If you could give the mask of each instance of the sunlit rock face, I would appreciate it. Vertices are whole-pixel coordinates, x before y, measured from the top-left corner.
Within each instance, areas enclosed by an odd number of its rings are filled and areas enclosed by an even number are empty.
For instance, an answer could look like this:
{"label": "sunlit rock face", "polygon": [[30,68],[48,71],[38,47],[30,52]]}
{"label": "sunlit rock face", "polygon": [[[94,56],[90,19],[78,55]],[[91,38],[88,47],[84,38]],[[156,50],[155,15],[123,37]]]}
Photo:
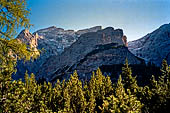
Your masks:
{"label": "sunlit rock face", "polygon": [[30,61],[24,63],[23,61],[18,61],[17,69],[17,73],[12,77],[16,79],[21,78],[23,78],[26,71],[27,69],[28,73],[32,73],[36,74],[44,62],[46,62],[47,59],[52,56],[56,56],[60,54],[64,51],[64,49],[68,47],[78,39],[78,37],[84,33],[91,32],[95,32],[101,29],[101,26],[98,26],[87,29],[77,31],[71,30],[65,30],[61,28],[58,28],[54,26],[51,27],[43,29],[41,29],[32,34],[27,29],[22,31],[21,32],[17,37],[17,39],[33,48],[41,50],[41,52],[40,57],[32,62]]}
{"label": "sunlit rock face", "polygon": [[126,47],[128,47],[127,37],[124,35],[122,38],[123,42]]}
{"label": "sunlit rock face", "polygon": [[[39,57],[40,53],[38,49],[38,40],[42,39],[41,38],[41,37],[37,35],[39,34],[35,34],[35,35],[29,32],[29,30],[25,29],[26,30],[22,30],[20,34],[18,35],[16,39],[30,46],[28,46],[28,47],[37,52],[35,52]],[[33,61],[29,61],[25,62],[21,60],[22,61],[18,61],[17,64],[17,71],[14,75],[13,73],[13,78],[15,79],[19,79],[19,78],[23,79],[24,77],[24,75],[27,69],[28,73],[32,73],[30,72],[34,73],[37,69],[39,69],[37,64],[39,63],[37,61],[31,62]]]}
{"label": "sunlit rock face", "polygon": [[71,74],[72,74],[74,70],[77,70],[78,74],[79,74],[80,78],[85,78],[90,76],[92,71],[96,70],[99,67],[103,65],[123,64],[126,58],[128,58],[130,64],[139,64],[143,62],[144,61],[136,57],[129,51],[127,47],[125,38],[123,38],[123,30],[119,29],[115,29],[111,27],[109,27],[104,29],[99,30],[96,32],[89,32],[81,35],[76,42],[75,42],[68,48],[67,48],[59,55],[52,56],[48,58],[48,59],[42,66],[39,70],[37,74],[38,79],[39,78],[44,78],[48,81],[55,81],[58,77],[62,78],[62,77],[66,78]]}
{"label": "sunlit rock face", "polygon": [[39,37],[37,35],[33,35],[33,34],[28,31],[30,30],[24,29],[26,30],[22,30],[21,32],[17,37],[17,39],[26,44],[31,46],[31,48],[36,48],[38,45],[37,41]]}
{"label": "sunlit rock face", "polygon": [[149,61],[157,65],[157,66],[161,66],[161,63],[163,59],[166,59],[170,65],[170,24],[166,24],[164,25],[163,25],[159,28],[151,33],[150,33],[143,37],[139,39],[134,41],[128,42],[128,47],[131,52],[137,56],[142,58],[146,60],[145,61],[149,62]]}

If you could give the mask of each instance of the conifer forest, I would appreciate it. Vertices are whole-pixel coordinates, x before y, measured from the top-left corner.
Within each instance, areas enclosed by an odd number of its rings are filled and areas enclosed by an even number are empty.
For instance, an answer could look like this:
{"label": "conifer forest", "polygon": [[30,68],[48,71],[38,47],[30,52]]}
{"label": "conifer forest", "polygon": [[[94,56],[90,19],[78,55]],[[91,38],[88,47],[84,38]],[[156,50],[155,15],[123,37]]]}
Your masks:
{"label": "conifer forest", "polygon": [[[45,81],[41,81],[36,79],[36,75],[26,72],[23,80],[16,80],[12,79],[12,75],[17,72],[17,61],[21,60],[25,62],[29,61],[33,61],[39,57],[39,54],[36,53],[44,50],[35,51],[33,48],[26,44],[21,42],[15,38],[17,32],[19,28],[25,28],[29,29],[32,25],[30,23],[29,17],[31,10],[27,7],[26,0],[0,0],[0,113],[26,113],[30,112],[35,113],[168,113],[170,110],[170,67],[165,59],[162,61],[162,65],[159,69],[158,75],[151,75],[147,78],[143,77],[141,81],[149,81],[142,84],[137,75],[134,76],[133,72],[135,72],[128,63],[128,59],[125,60],[123,66],[118,68],[122,71],[121,72],[116,80],[111,78],[117,75],[105,75],[99,68],[91,73],[91,76],[89,80],[84,80],[80,79],[78,74],[76,70],[70,75],[69,79],[65,79],[61,80],[58,79],[54,82]],[[138,70],[138,73],[145,73],[143,72]],[[150,74],[149,70],[146,70],[149,72],[144,72]]]}

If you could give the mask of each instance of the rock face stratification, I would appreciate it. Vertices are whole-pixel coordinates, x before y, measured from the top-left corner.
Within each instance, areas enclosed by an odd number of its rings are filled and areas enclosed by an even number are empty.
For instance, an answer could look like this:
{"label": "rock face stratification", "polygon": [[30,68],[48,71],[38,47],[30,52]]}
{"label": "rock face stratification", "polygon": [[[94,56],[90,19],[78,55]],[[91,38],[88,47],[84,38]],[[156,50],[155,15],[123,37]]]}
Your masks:
{"label": "rock face stratification", "polygon": [[69,48],[65,49],[63,53],[59,55],[49,57],[48,59],[42,66],[37,74],[39,78],[44,78],[49,81],[55,81],[57,77],[62,76],[66,77],[71,74],[76,69],[80,77],[87,77],[91,72],[95,70],[99,67],[103,65],[123,64],[126,58],[128,58],[130,64],[139,64],[143,61],[136,57],[130,52],[126,46],[126,44],[123,40],[123,30],[119,29],[115,29],[111,27],[107,28],[103,29],[96,32],[91,32],[83,34],[79,37],[77,41],[72,44]]}
{"label": "rock face stratification", "polygon": [[54,26],[51,26],[51,27],[43,29],[41,29],[32,34],[27,29],[22,31],[17,37],[17,39],[33,48],[41,50],[41,52],[40,57],[32,62],[30,61],[24,63],[23,61],[18,61],[17,69],[17,73],[12,77],[16,78],[14,79],[23,78],[26,71],[27,70],[29,74],[32,73],[36,74],[37,72],[47,59],[52,56],[56,56],[60,54],[64,51],[64,49],[68,47],[78,39],[82,34],[90,32],[95,32],[99,30],[101,30],[101,26],[98,26],[87,29],[79,30],[80,31],[69,30],[65,30],[61,28],[58,28]]}
{"label": "rock face stratification", "polygon": [[139,57],[144,59],[148,62],[149,61],[157,65],[157,66],[161,66],[161,63],[163,59],[165,59],[169,62],[167,63],[170,64],[170,24],[164,24],[159,28],[151,33],[150,33],[143,37],[137,40],[129,42],[128,45],[129,50],[134,54]]}

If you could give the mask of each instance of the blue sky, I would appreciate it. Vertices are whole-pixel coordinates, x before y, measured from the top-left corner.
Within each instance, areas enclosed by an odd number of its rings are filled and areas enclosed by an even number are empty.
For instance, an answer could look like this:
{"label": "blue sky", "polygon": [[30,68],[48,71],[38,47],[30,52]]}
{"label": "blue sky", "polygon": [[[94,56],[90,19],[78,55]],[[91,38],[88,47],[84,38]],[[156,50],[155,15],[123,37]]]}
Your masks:
{"label": "blue sky", "polygon": [[39,29],[45,28],[50,26],[54,26],[66,29],[73,29],[75,30],[87,28],[95,26],[100,25],[104,28],[110,26],[115,28],[119,28],[123,29],[124,33],[127,37],[128,41],[133,40],[140,38],[150,32],[151,32],[163,24],[170,23],[170,0],[27,0],[28,6],[31,9],[30,22],[35,25],[29,29],[32,33]]}

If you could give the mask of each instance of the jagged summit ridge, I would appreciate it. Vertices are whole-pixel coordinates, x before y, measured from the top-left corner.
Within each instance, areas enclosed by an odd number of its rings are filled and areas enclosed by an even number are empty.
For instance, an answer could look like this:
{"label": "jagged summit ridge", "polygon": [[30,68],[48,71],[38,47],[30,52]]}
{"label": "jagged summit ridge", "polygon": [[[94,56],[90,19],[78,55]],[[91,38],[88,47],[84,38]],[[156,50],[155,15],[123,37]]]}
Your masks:
{"label": "jagged summit ridge", "polygon": [[38,44],[38,39],[41,38],[37,35],[39,34],[35,34],[35,35],[31,33],[30,33],[28,29],[24,29],[24,31],[23,29],[19,35],[18,35],[16,39],[17,39],[26,44],[31,46],[31,48],[37,48]]}
{"label": "jagged summit ridge", "polygon": [[82,76],[82,74],[90,73],[95,70],[99,67],[103,65],[110,65],[122,63],[123,64],[126,57],[128,58],[130,63],[133,64],[138,64],[142,62],[136,58],[133,54],[131,54],[125,46],[124,42],[122,38],[124,36],[123,34],[123,30],[119,29],[115,29],[111,27],[110,27],[103,29],[96,32],[89,32],[81,35],[76,42],[72,44],[72,45],[59,55],[49,57],[47,61],[43,64],[37,75],[39,75],[39,78],[47,78],[47,80],[52,81],[55,77],[64,75],[68,75],[74,71],[76,69],[80,76]]}
{"label": "jagged summit ridge", "polygon": [[[19,61],[17,67],[18,70],[15,76],[13,77],[18,78],[23,78],[24,75],[27,69],[28,73],[37,73],[37,72],[41,66],[50,56],[54,56],[60,54],[64,51],[64,49],[68,47],[77,40],[80,35],[76,31],[72,30],[65,30],[61,28],[58,28],[54,26],[52,26],[47,28],[41,29],[33,33],[33,34],[29,32],[30,31],[26,29],[21,31],[21,32],[17,37],[17,39],[24,43],[25,43],[36,49],[41,49],[39,50],[45,49],[45,51],[42,51],[40,57],[33,62],[29,62],[23,63],[23,61]],[[95,27],[83,30],[80,30],[85,32],[83,33],[91,32],[95,32],[100,29],[99,28],[99,27]]]}
{"label": "jagged summit ridge", "polygon": [[143,37],[137,40],[129,42],[128,45],[129,50],[134,54],[139,57],[144,58],[147,62],[149,61],[157,65],[157,66],[161,66],[161,63],[163,59],[166,59],[170,65],[169,54],[170,56],[170,24],[165,24],[163,25],[151,33],[150,33]]}
{"label": "jagged summit ridge", "polygon": [[75,33],[80,36],[80,35],[90,32],[97,32],[98,30],[102,30],[102,26],[97,26],[93,27],[86,29],[79,30]]}

